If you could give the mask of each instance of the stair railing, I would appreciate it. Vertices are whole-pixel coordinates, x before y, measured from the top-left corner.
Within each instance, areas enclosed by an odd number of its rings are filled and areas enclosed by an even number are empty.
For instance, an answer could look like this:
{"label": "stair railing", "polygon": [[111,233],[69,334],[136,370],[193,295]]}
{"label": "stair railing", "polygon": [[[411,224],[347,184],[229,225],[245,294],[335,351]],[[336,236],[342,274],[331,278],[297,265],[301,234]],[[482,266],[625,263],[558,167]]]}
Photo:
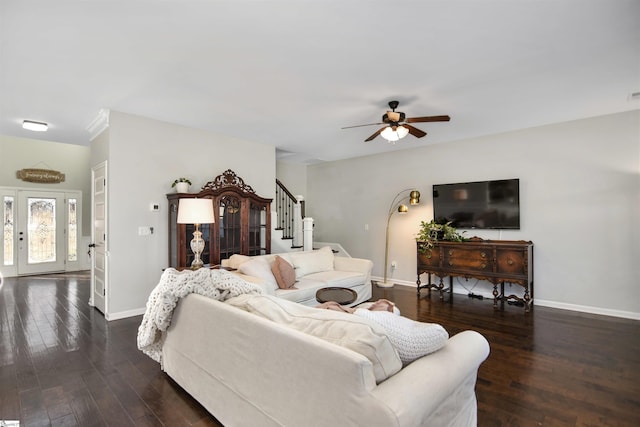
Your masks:
{"label": "stair railing", "polygon": [[292,239],[292,247],[302,247],[303,232],[302,231],[302,221],[305,215],[305,202],[301,195],[297,197],[292,194],[280,180],[276,179],[276,188],[275,207],[277,215],[277,225],[276,230],[283,230],[283,239]]}

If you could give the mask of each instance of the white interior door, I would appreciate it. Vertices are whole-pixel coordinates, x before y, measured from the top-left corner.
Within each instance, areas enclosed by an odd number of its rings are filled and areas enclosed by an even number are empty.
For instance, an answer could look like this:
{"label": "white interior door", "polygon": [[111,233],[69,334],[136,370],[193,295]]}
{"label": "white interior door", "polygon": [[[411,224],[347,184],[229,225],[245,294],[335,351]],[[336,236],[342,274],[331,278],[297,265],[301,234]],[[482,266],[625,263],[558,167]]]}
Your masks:
{"label": "white interior door", "polygon": [[107,305],[108,268],[107,225],[107,165],[105,161],[92,169],[92,255],[91,260],[92,294],[90,303],[104,314],[106,314]]}

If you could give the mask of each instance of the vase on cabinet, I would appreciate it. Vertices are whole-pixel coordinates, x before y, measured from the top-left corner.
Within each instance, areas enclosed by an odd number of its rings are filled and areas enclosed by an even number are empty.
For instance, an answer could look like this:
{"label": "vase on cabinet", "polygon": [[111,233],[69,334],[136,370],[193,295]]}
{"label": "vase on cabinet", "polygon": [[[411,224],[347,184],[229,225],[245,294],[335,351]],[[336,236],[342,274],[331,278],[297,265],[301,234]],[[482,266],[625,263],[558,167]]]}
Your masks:
{"label": "vase on cabinet", "polygon": [[178,193],[188,193],[189,191],[189,187],[190,187],[189,183],[185,182],[177,182],[175,186],[177,194]]}

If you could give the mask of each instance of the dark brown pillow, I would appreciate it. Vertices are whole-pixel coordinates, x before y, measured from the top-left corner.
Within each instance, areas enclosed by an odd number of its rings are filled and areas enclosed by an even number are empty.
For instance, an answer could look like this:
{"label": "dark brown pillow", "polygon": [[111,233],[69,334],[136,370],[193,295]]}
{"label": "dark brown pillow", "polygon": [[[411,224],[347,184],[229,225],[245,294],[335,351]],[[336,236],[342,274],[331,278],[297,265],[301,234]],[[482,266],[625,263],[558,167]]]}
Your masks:
{"label": "dark brown pillow", "polygon": [[279,288],[284,289],[295,289],[293,285],[294,285],[296,277],[294,269],[292,265],[282,258],[278,256],[276,256],[272,267],[272,271],[277,283]]}

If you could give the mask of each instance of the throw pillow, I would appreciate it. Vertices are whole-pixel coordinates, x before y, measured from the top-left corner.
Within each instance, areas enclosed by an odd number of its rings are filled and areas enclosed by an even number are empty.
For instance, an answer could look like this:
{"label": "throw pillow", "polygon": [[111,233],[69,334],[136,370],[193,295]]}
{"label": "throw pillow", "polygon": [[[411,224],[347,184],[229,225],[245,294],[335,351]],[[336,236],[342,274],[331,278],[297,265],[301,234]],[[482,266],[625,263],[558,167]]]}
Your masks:
{"label": "throw pillow", "polygon": [[276,256],[272,267],[272,272],[275,278],[279,288],[284,289],[290,289],[294,288],[294,286],[296,279],[296,275],[293,266],[279,256]]}
{"label": "throw pillow", "polygon": [[367,309],[357,308],[354,313],[356,316],[371,320],[379,324],[383,327],[398,353],[403,364],[407,364],[424,356],[440,349],[445,345],[449,337],[448,333],[440,324],[419,322],[387,311],[372,311]]}
{"label": "throw pillow", "polygon": [[334,253],[328,245],[323,248],[309,252],[295,252],[289,253],[295,269],[296,277],[299,278],[309,274],[326,271],[330,271],[334,270]]}
{"label": "throw pillow", "polygon": [[273,290],[278,289],[278,285],[267,260],[263,257],[254,257],[239,265],[238,270],[240,273],[262,279],[265,285],[273,289]]}

